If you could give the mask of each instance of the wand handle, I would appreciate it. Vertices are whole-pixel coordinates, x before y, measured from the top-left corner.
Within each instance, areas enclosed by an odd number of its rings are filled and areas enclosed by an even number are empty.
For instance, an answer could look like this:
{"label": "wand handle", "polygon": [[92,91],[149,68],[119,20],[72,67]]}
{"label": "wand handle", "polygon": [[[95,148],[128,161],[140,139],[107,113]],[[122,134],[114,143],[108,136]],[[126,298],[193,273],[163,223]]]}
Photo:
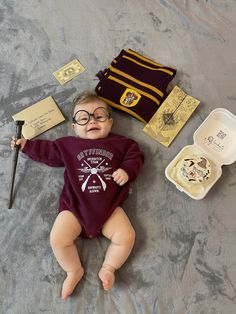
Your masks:
{"label": "wand handle", "polygon": [[[12,206],[13,200],[13,194],[15,177],[17,164],[20,147],[20,145],[16,145],[16,147],[14,153],[12,165],[12,170],[11,181],[10,192],[9,197],[8,208],[9,210]],[[20,120],[16,120],[18,121],[15,121],[16,125],[16,140],[21,138],[22,128],[24,121]]]}

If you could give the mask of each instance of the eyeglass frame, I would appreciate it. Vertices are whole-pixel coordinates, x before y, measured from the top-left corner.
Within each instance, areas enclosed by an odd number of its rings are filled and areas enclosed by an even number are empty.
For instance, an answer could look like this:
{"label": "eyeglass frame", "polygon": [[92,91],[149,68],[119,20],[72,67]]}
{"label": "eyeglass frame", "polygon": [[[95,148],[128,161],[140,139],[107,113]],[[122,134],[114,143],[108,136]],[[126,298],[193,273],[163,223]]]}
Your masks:
{"label": "eyeglass frame", "polygon": [[[72,118],[72,122],[78,125],[83,126],[87,124],[88,124],[92,117],[96,120],[95,121],[101,122],[105,122],[106,120],[111,119],[111,114],[108,110],[107,108],[103,107],[97,107],[93,112],[93,113],[89,113],[88,111],[84,110],[80,110],[76,111],[73,117]],[[81,111],[85,112],[87,113],[89,118],[88,118],[87,122],[83,124],[79,124],[76,120],[75,118],[77,113]],[[99,108],[103,108],[107,113],[108,114],[105,120],[103,121],[101,121],[97,120],[95,116],[94,117],[94,112],[98,109],[101,109]]]}

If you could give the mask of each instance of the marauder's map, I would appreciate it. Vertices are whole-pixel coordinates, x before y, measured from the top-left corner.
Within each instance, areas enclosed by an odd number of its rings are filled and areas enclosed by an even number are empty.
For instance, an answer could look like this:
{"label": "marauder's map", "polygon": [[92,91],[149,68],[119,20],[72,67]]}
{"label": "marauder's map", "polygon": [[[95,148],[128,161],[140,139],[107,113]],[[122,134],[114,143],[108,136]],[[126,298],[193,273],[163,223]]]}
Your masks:
{"label": "marauder's map", "polygon": [[146,133],[166,147],[168,147],[177,135],[197,107],[199,105],[200,101],[191,96],[186,94],[182,89],[176,86],[174,88],[151,119],[146,125],[143,130]]}

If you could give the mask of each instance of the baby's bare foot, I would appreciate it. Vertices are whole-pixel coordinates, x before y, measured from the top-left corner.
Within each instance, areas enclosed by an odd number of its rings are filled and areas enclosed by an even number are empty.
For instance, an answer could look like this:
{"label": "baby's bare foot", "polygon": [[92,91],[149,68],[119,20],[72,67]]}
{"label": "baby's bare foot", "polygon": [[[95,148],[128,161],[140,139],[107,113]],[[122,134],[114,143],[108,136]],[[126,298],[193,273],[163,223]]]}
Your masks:
{"label": "baby's bare foot", "polygon": [[102,282],[104,290],[108,291],[109,290],[112,288],[115,280],[115,276],[114,274],[115,270],[112,266],[108,265],[105,265],[104,267],[103,265],[98,274],[99,277]]}
{"label": "baby's bare foot", "polygon": [[76,286],[82,278],[84,274],[84,270],[82,266],[80,269],[74,272],[67,272],[67,277],[65,280],[63,284],[61,296],[62,299],[65,300],[72,294]]}

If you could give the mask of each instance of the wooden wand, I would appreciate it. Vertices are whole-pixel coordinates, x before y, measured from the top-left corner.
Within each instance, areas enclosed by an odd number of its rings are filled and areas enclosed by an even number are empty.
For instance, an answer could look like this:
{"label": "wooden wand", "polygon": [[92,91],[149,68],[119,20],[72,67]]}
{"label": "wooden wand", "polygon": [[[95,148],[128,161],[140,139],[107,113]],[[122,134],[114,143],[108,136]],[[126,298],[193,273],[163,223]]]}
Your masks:
{"label": "wooden wand", "polygon": [[[13,160],[12,163],[12,167],[11,184],[10,192],[9,196],[8,209],[11,209],[13,201],[13,195],[14,183],[15,179],[16,169],[18,158],[19,151],[20,149],[20,145],[16,145],[14,152]],[[16,122],[15,120],[16,126],[16,140],[21,138],[22,127],[24,123],[25,122],[21,120],[17,120]]]}

